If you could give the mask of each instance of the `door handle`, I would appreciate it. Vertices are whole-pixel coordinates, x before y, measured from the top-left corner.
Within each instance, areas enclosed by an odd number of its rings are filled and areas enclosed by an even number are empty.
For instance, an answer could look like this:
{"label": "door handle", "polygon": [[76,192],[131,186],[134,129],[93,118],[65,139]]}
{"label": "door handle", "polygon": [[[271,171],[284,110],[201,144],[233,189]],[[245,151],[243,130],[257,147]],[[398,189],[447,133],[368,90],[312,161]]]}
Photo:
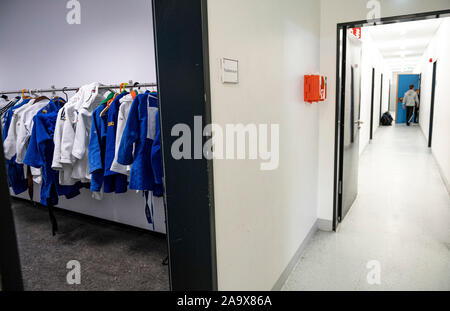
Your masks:
{"label": "door handle", "polygon": [[364,124],[364,122],[360,120],[354,122],[356,123],[354,124],[358,125],[358,129],[361,129],[363,127],[360,125]]}

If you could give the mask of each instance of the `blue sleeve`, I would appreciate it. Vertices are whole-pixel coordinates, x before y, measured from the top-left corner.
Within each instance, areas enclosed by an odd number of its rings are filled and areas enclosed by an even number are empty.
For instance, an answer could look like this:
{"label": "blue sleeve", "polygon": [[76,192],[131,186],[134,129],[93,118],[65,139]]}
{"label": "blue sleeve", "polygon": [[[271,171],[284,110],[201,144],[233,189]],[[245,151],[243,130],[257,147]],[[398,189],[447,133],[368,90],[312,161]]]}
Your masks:
{"label": "blue sleeve", "polygon": [[30,99],[26,99],[19,104],[12,107],[6,112],[5,117],[5,122],[3,130],[3,140],[7,140],[6,139],[8,135],[9,129],[11,123],[14,110],[19,108],[28,103]]}
{"label": "blue sleeve", "polygon": [[118,156],[118,163],[124,165],[131,165],[133,162],[133,149],[134,143],[138,140],[139,136],[139,114],[140,96],[137,96],[131,105],[127,121],[121,140],[119,147]]}
{"label": "blue sleeve", "polygon": [[31,136],[25,157],[24,158],[23,163],[30,166],[30,167],[41,168],[44,164],[39,147],[39,135],[46,135],[45,131],[42,131],[41,126],[40,120],[35,119],[34,124],[32,130]]}
{"label": "blue sleeve", "polygon": [[156,136],[152,146],[151,157],[151,161],[152,167],[154,174],[155,183],[159,185],[162,184],[162,175],[163,175],[161,148],[161,134],[160,129],[159,114],[159,110],[156,114],[156,122],[155,120],[156,128]]}
{"label": "blue sleeve", "polygon": [[9,109],[5,115],[5,123],[3,129],[3,141],[7,139],[9,128],[11,123],[13,111],[11,108],[10,111]]}
{"label": "blue sleeve", "polygon": [[89,166],[89,170],[91,174],[95,171],[103,168],[101,149],[101,138],[102,132],[101,134],[100,120],[97,109],[92,115],[92,123],[90,137],[88,155]]}

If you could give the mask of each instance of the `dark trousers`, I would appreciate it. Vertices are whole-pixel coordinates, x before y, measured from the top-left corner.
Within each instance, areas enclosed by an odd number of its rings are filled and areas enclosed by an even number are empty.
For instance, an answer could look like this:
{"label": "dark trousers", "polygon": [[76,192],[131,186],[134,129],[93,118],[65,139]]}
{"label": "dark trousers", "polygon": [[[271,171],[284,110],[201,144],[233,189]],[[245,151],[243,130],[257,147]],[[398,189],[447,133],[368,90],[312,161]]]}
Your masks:
{"label": "dark trousers", "polygon": [[420,108],[416,107],[415,116],[415,123],[419,123],[419,109]]}
{"label": "dark trousers", "polygon": [[407,111],[407,115],[406,113],[407,117],[406,122],[408,126],[410,125],[410,121],[412,116],[414,112],[414,106],[408,106],[406,107]]}

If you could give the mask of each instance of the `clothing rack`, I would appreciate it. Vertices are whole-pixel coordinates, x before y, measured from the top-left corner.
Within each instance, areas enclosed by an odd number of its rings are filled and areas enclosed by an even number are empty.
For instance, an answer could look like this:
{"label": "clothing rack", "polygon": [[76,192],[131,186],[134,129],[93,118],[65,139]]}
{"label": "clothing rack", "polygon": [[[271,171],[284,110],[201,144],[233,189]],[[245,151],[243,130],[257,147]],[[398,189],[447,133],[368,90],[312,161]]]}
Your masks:
{"label": "clothing rack", "polygon": [[[80,88],[78,87],[72,87],[56,88],[52,86],[50,89],[28,89],[13,91],[6,91],[4,92],[0,91],[1,96],[2,95],[13,94],[22,94],[22,92],[43,93],[52,93],[70,91],[76,91]],[[128,83],[112,85],[101,85],[100,84],[99,89],[108,89],[129,88],[151,87],[155,87],[158,85],[155,83],[137,83],[139,82],[134,83],[131,81]]]}
{"label": "clothing rack", "polygon": [[[82,87],[70,87],[56,88],[55,86],[51,86],[51,88],[47,89],[27,89],[14,91],[10,91],[0,92],[0,95],[7,94],[14,94],[23,95],[26,93],[32,95],[36,95],[36,93],[53,93],[54,96],[58,92],[62,92],[67,96],[66,92],[73,91],[77,91]],[[97,89],[105,90],[122,89],[137,89],[144,88],[157,87],[157,83],[143,83],[129,81],[126,83],[116,84],[110,85],[106,85],[100,84]],[[53,236],[57,233],[58,229],[58,224],[56,218],[54,214],[54,206],[50,198],[47,202],[48,211],[52,229]],[[34,206],[33,195],[33,181],[28,167],[27,178],[28,176],[28,193],[31,201]],[[17,101],[11,101],[8,105],[0,109],[0,116],[12,106],[14,106]],[[152,223],[154,220],[152,218]],[[1,133],[1,126],[0,131]]]}

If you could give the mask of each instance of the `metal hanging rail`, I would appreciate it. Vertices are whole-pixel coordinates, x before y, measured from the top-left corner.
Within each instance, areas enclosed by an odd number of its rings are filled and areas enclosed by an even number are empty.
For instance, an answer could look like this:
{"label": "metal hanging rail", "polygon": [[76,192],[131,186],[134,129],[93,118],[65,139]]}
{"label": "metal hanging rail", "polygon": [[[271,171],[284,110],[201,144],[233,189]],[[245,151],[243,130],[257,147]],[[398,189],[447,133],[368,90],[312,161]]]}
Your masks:
{"label": "metal hanging rail", "polygon": [[[52,93],[70,91],[76,91],[81,87],[73,87],[55,88],[53,87],[49,89],[28,89],[13,91],[9,91],[1,92],[0,90],[0,95],[15,94],[20,94],[24,91],[27,93],[31,92],[34,93]],[[157,87],[157,83],[137,83],[139,82],[133,83],[131,80],[130,82],[123,85],[119,84],[115,85],[101,85],[100,84],[99,89],[119,89],[122,85],[122,88],[128,88],[153,87]]]}

